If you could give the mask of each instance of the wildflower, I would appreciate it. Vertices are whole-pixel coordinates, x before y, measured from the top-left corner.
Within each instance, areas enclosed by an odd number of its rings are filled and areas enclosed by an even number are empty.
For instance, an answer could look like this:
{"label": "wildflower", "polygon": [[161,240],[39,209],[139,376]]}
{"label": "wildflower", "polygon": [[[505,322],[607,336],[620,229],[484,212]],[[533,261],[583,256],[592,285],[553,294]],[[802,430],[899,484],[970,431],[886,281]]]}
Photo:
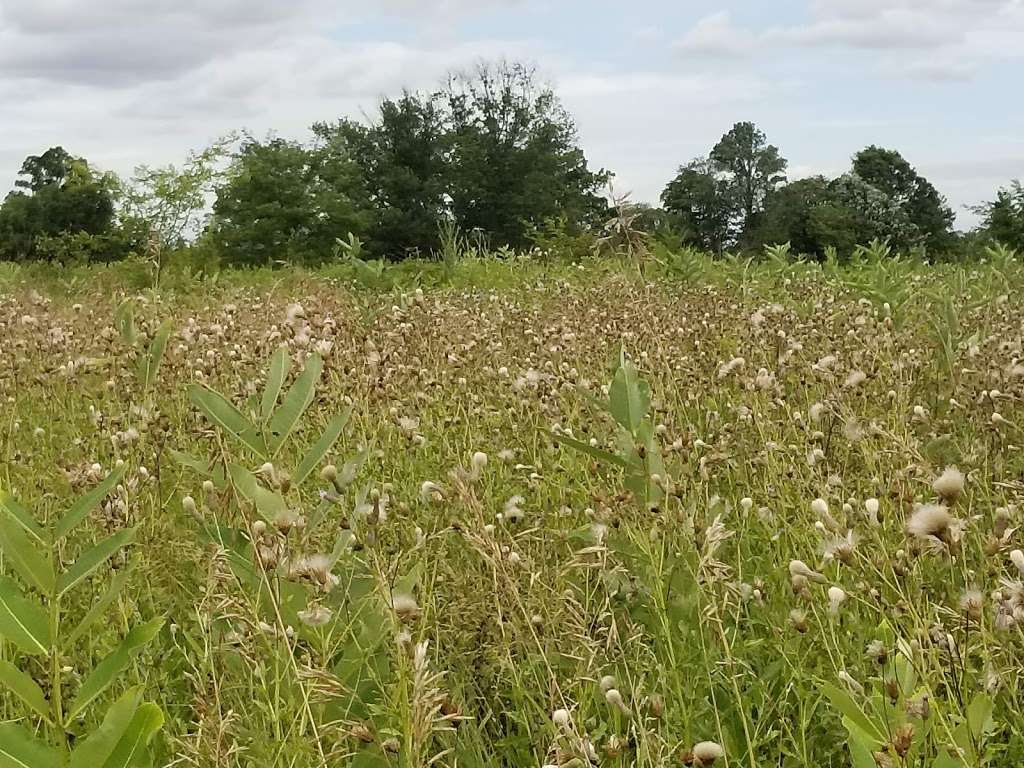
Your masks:
{"label": "wildflower", "polygon": [[736,370],[743,367],[745,364],[745,359],[741,357],[737,357],[721,365],[718,371],[718,379],[724,379]]}
{"label": "wildflower", "polygon": [[983,612],[984,600],[982,593],[976,589],[967,589],[960,599],[960,606],[969,619],[977,622],[981,620]]}
{"label": "wildflower", "polygon": [[1011,551],[1009,556],[1012,563],[1018,570],[1023,577],[1024,575],[1024,551],[1017,549]]}
{"label": "wildflower", "polygon": [[869,498],[865,500],[864,505],[865,510],[868,514],[870,522],[874,525],[879,525],[880,521],[878,516],[880,504],[877,498]]}
{"label": "wildflower", "polygon": [[821,574],[813,570],[802,561],[798,560],[791,560],[788,567],[791,577],[799,577],[820,583],[826,581],[826,578]]}
{"label": "wildflower", "polygon": [[616,688],[609,688],[605,693],[605,701],[611,706],[615,707],[625,714],[628,714],[629,710],[625,703],[621,694]]}
{"label": "wildflower", "polygon": [[949,504],[955,503],[963,491],[965,482],[964,475],[954,466],[950,466],[945,468],[941,475],[933,481],[932,485],[933,489],[943,501]]}
{"label": "wildflower", "polygon": [[401,620],[409,620],[417,617],[420,613],[420,609],[414,597],[408,594],[397,593],[392,595],[392,608]]}
{"label": "wildflower", "polygon": [[850,389],[856,388],[865,382],[868,376],[861,370],[853,370],[848,375],[844,383],[844,387]]}
{"label": "wildflower", "polygon": [[190,515],[194,516],[198,515],[198,511],[196,503],[192,496],[187,495],[182,498],[182,507],[185,512]]}
{"label": "wildflower", "polygon": [[563,730],[568,730],[571,726],[571,718],[568,710],[561,708],[555,710],[552,714],[552,722],[558,727]]}
{"label": "wildflower", "polygon": [[838,615],[839,609],[841,605],[846,599],[847,596],[845,591],[841,588],[837,586],[833,586],[828,589],[829,608],[830,612],[833,616]]}
{"label": "wildflower", "polygon": [[789,620],[790,624],[795,630],[801,634],[807,633],[808,628],[807,617],[804,611],[797,609],[792,609],[789,614]]}
{"label": "wildflower", "polygon": [[420,489],[420,498],[425,503],[442,501],[444,497],[443,490],[438,484],[428,480],[423,482]]}
{"label": "wildflower", "polygon": [[317,605],[297,613],[299,620],[310,626],[317,627],[322,626],[329,622],[333,615],[331,610],[321,605]]}
{"label": "wildflower", "polygon": [[956,521],[944,505],[926,504],[918,507],[912,514],[906,525],[907,530],[911,535],[928,543],[951,543],[958,534],[960,523]]}
{"label": "wildflower", "polygon": [[704,741],[696,744],[691,750],[695,767],[704,768],[713,765],[715,761],[723,757],[725,753],[723,749],[718,743],[710,741]]}
{"label": "wildflower", "polygon": [[874,640],[866,647],[866,656],[880,666],[885,666],[889,656],[888,650],[884,642],[880,640]]}
{"label": "wildflower", "polygon": [[602,692],[608,693],[607,691],[616,687],[616,680],[614,676],[610,675],[606,675],[601,678],[599,685]]}

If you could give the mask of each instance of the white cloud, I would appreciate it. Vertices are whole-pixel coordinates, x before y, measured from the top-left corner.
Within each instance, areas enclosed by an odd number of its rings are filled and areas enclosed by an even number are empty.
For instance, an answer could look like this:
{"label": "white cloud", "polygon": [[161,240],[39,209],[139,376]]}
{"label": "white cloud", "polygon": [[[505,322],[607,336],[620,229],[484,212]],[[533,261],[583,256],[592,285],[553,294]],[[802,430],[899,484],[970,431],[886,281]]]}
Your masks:
{"label": "white cloud", "polygon": [[748,30],[734,25],[728,12],[722,11],[707,16],[699,20],[676,45],[678,51],[685,54],[720,56],[744,56],[749,54],[758,42],[755,34]]}
{"label": "white cloud", "polygon": [[1016,58],[1024,54],[1018,41],[1024,37],[1024,1],[1015,0],[811,0],[808,20],[804,23],[771,26],[758,30],[736,25],[728,12],[717,12],[700,19],[676,44],[677,51],[690,56],[737,56],[772,49],[821,47],[831,52],[843,49],[864,51],[876,56],[882,51],[890,58],[876,63],[887,72],[902,72],[911,77],[932,80],[968,80],[977,69],[979,61],[995,58]]}

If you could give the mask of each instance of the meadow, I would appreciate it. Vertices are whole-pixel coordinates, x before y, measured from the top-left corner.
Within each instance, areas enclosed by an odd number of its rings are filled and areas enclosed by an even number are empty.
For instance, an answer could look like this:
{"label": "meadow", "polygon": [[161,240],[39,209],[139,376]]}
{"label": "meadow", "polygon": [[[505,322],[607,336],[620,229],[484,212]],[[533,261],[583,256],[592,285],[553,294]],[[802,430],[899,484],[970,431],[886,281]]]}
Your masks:
{"label": "meadow", "polygon": [[1005,249],[993,249],[971,264],[929,265],[866,249],[847,264],[798,262],[778,249],[755,261],[662,252],[642,269],[624,259],[467,258],[451,262],[166,274],[157,290],[130,266],[0,267],[0,768],[176,766],[320,767],[526,766],[996,768],[1024,764],[1024,545],[1019,529],[1024,511],[1024,267]]}

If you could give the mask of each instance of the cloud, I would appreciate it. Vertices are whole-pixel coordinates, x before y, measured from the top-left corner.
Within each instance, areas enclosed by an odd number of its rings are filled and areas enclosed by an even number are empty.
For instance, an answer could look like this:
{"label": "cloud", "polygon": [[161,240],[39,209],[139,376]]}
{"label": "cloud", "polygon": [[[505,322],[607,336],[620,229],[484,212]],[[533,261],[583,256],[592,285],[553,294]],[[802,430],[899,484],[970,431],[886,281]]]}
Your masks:
{"label": "cloud", "polygon": [[676,51],[687,56],[736,56],[769,49],[825,48],[831,51],[842,50],[861,51],[875,56],[882,52],[889,58],[875,62],[881,71],[902,73],[911,78],[930,80],[968,80],[979,69],[979,62],[994,58],[1011,58],[1022,56],[1019,40],[1024,36],[1024,2],[1020,0],[822,0],[812,0],[808,8],[808,21],[795,24],[770,26],[757,31],[734,23],[729,13],[722,11],[703,17],[676,43]]}
{"label": "cloud", "polygon": [[749,30],[733,25],[729,12],[721,11],[700,19],[675,46],[676,50],[684,54],[716,56],[741,56],[749,54],[758,42],[755,34]]}

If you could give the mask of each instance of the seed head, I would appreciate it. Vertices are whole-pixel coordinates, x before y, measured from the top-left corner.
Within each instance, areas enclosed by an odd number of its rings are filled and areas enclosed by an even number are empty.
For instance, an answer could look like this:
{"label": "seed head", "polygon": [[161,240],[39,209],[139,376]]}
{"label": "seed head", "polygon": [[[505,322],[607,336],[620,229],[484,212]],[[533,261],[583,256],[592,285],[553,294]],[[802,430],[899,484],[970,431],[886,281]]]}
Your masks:
{"label": "seed head", "polygon": [[700,768],[706,768],[714,764],[715,761],[723,757],[725,753],[723,749],[718,743],[710,741],[704,741],[695,744],[691,751],[694,759],[694,764]]}
{"label": "seed head", "polygon": [[965,480],[964,475],[954,466],[950,466],[945,468],[941,475],[934,480],[932,485],[933,489],[944,502],[948,504],[955,503],[964,490]]}

